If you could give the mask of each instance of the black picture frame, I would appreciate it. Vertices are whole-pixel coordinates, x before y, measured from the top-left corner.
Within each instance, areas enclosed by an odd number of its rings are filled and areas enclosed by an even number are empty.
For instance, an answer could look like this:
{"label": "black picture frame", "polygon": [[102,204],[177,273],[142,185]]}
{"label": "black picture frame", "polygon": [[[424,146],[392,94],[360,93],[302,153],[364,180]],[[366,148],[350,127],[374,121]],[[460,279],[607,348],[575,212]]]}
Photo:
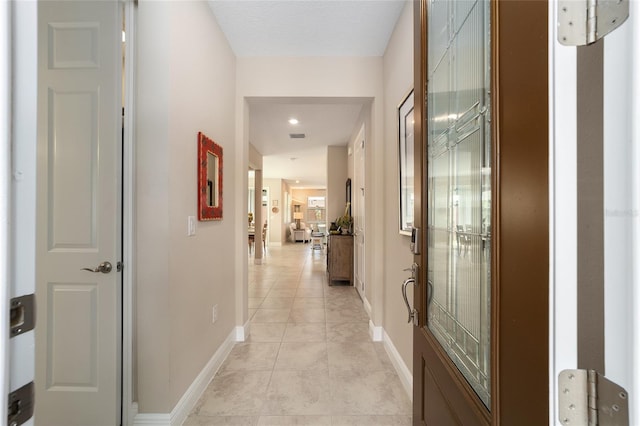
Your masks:
{"label": "black picture frame", "polygon": [[349,177],[346,181],[346,202],[348,207],[347,208],[347,212],[349,216],[352,216],[352,211],[351,202],[352,196],[351,198],[352,193],[351,180]]}
{"label": "black picture frame", "polygon": [[414,92],[412,89],[398,107],[398,145],[399,175],[399,232],[403,235],[410,235],[414,224],[414,156]]}

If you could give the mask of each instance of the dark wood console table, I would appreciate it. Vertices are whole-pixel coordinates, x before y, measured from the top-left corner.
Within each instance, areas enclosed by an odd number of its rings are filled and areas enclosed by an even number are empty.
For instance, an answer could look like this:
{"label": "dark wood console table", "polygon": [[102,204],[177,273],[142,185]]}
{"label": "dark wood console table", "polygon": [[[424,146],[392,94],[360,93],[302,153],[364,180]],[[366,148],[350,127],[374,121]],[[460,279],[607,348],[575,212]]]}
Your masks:
{"label": "dark wood console table", "polygon": [[341,281],[349,281],[349,285],[353,285],[353,254],[354,244],[353,235],[330,234],[328,239],[327,250],[327,266],[329,285],[333,285],[333,281],[343,280]]}

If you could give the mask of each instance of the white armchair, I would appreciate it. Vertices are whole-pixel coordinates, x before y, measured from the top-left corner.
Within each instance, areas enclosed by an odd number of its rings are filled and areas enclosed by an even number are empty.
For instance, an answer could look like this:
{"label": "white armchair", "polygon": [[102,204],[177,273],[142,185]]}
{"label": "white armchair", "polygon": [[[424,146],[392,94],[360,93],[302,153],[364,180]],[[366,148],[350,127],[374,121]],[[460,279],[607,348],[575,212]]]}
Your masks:
{"label": "white armchair", "polygon": [[305,242],[305,243],[311,240],[311,228],[307,227],[305,223],[303,222],[300,223],[300,229],[296,229],[296,223],[292,222],[289,226],[290,232],[289,238],[291,242],[295,242],[300,241]]}

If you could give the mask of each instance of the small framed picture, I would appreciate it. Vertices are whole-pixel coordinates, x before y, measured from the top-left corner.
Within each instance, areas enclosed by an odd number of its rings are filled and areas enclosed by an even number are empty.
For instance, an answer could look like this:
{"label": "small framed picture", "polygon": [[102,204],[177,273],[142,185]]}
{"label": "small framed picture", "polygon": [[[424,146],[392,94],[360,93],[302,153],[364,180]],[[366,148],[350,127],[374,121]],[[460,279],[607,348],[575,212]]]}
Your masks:
{"label": "small framed picture", "polygon": [[414,93],[412,89],[398,107],[398,135],[399,157],[399,229],[401,234],[410,235],[414,222]]}

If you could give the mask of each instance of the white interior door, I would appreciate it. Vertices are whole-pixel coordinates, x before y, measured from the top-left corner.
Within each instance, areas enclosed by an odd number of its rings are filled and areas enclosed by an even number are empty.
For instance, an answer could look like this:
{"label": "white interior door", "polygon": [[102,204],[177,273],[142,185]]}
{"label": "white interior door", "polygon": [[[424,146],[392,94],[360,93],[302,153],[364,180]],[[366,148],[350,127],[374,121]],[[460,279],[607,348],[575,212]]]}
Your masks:
{"label": "white interior door", "polygon": [[365,256],[365,248],[364,244],[365,238],[365,129],[363,125],[357,137],[354,148],[354,184],[352,187],[352,198],[354,205],[352,206],[354,221],[354,233],[355,237],[354,258],[355,268],[354,279],[355,285],[358,291],[364,299],[366,294],[365,287],[365,274],[364,270]]}
{"label": "white interior door", "polygon": [[[36,425],[51,426],[85,425],[120,425],[121,407],[120,387],[121,375],[121,274],[116,266],[121,258],[121,36],[122,5],[115,1],[42,1],[38,3],[38,97],[36,298],[38,324],[36,330]],[[93,269],[111,263],[112,271],[90,272],[82,268]]]}

